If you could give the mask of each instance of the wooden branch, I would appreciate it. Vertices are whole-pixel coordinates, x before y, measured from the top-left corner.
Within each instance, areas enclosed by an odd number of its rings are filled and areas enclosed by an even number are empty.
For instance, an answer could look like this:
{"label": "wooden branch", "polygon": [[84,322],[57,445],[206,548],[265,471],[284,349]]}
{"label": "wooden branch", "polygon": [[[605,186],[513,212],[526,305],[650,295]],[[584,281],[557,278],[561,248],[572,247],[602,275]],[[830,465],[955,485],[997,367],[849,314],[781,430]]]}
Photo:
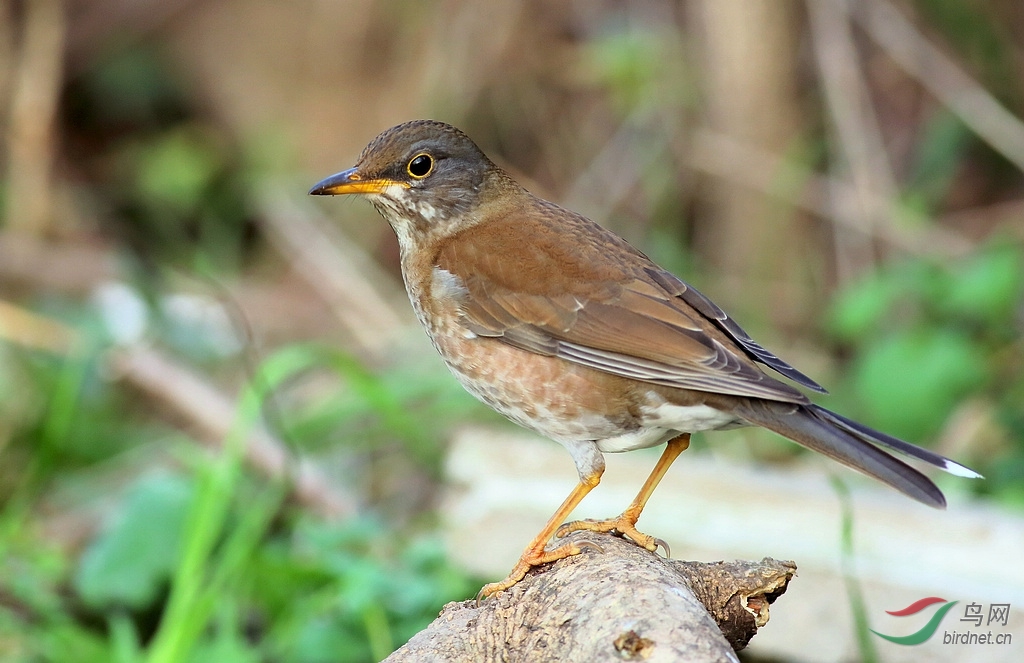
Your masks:
{"label": "wooden branch", "polygon": [[6,227],[40,235],[52,225],[52,205],[54,187],[52,169],[56,149],[55,120],[64,77],[64,46],[67,23],[64,3],[60,0],[35,0],[24,3],[21,46],[11,92],[6,139],[7,146],[6,181]]}
{"label": "wooden branch", "polygon": [[386,659],[386,663],[404,663],[408,661],[529,661],[533,663],[575,661],[601,662],[622,660],[711,662],[738,660],[734,652],[743,648],[769,617],[769,604],[784,593],[797,568],[793,562],[771,560],[704,563],[667,560],[613,535],[577,532],[571,538],[596,542],[604,553],[588,552],[537,569],[514,587],[476,605],[475,601],[449,602],[433,623]]}
{"label": "wooden branch", "polygon": [[863,3],[837,3],[837,7],[849,11],[870,36],[894,61],[951,111],[982,140],[1016,166],[1019,170],[1024,171],[1024,123],[1004,106],[957,63],[918,31],[913,24],[891,3],[884,0],[873,0]]}

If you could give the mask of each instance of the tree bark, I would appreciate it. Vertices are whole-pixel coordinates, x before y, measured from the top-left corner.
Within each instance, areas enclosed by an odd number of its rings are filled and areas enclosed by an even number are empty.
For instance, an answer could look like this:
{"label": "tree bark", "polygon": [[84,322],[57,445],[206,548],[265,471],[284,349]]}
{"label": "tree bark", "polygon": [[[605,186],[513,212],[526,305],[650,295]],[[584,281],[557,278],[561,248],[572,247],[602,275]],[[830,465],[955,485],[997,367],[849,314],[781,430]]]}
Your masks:
{"label": "tree bark", "polygon": [[768,605],[785,591],[797,568],[793,562],[772,560],[702,563],[667,560],[613,535],[578,532],[570,536],[599,544],[603,553],[589,551],[536,569],[514,587],[477,604],[473,600],[447,604],[433,623],[386,659],[386,663],[418,661],[478,662],[482,661],[525,662],[679,661],[702,662],[739,661],[734,652],[743,648],[769,617]]}

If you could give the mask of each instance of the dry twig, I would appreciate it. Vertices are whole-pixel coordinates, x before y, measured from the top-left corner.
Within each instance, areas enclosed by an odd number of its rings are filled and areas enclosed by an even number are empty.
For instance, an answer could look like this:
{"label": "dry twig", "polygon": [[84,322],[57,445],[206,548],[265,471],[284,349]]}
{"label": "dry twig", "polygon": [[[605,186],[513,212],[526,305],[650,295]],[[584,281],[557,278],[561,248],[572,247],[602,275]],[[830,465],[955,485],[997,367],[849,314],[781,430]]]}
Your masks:
{"label": "dry twig", "polygon": [[[841,6],[846,0],[806,0],[812,29],[814,50],[827,106],[838,138],[832,168],[841,173],[848,172],[857,199],[832,200],[833,216],[860,217],[859,223],[865,227],[874,227],[891,222],[890,215],[895,206],[898,190],[866,84],[861,73],[847,15]],[[849,232],[842,224],[836,227],[837,268],[841,279],[852,277],[861,267],[872,262],[872,247],[868,236]],[[856,207],[842,206],[841,202],[856,202]],[[847,225],[853,225],[857,221],[848,221]]]}
{"label": "dry twig", "polygon": [[44,231],[51,222],[51,201],[53,197],[52,166],[55,153],[54,120],[63,79],[63,58],[66,23],[63,0],[29,0],[25,5],[21,47],[14,77],[7,140],[8,147],[7,226],[36,234]]}
{"label": "dry twig", "polygon": [[343,241],[327,221],[323,220],[312,205],[304,205],[275,185],[267,183],[259,188],[264,191],[261,201],[261,221],[269,239],[280,252],[288,258],[313,288],[330,304],[337,319],[351,335],[361,352],[373,359],[381,359],[406,327],[404,320],[389,302],[398,298],[397,289],[392,286],[392,281],[368,255],[352,242]]}
{"label": "dry twig", "polygon": [[[839,201],[837,205],[848,208],[858,205],[858,193],[851,185],[831,177],[807,173],[800,194],[788,199],[795,206],[819,216],[830,219],[914,254],[941,254],[951,257],[963,255],[970,251],[973,245],[969,239],[949,229],[938,227],[926,227],[907,229],[890,224],[869,226],[858,216],[833,216],[833,200]],[[787,164],[778,156],[767,151],[727,136],[706,130],[699,130],[694,136],[688,150],[680,154],[695,169],[717,176],[730,179],[741,184],[774,196],[792,195],[778,186],[778,174],[787,168]],[[888,200],[877,203],[887,204]]]}
{"label": "dry twig", "polygon": [[875,41],[909,74],[914,77],[936,98],[956,114],[961,121],[994,149],[1024,172],[1024,123],[1005,108],[986,90],[940,49],[929,41],[891,4],[883,0],[870,0],[858,5],[861,10],[852,12],[853,16]]}

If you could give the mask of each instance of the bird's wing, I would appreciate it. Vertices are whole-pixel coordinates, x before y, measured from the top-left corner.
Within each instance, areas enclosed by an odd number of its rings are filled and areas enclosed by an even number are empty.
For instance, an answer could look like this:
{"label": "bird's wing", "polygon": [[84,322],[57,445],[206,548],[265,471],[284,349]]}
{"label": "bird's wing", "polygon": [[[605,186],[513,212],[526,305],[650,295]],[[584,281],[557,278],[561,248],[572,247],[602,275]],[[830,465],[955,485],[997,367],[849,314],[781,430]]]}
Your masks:
{"label": "bird's wing", "polygon": [[529,219],[505,219],[500,229],[491,228],[485,237],[471,229],[454,237],[437,256],[436,267],[456,277],[465,288],[460,299],[463,325],[479,336],[491,337],[531,352],[557,357],[616,375],[664,386],[798,403],[808,402],[803,393],[763,372],[754,362],[759,361],[812,388],[822,390],[817,384],[759,346],[708,299],[657,266],[618,237],[573,214],[570,230],[586,222],[585,242],[579,242],[581,235],[539,223],[531,228]]}
{"label": "bird's wing", "polygon": [[819,393],[828,393],[825,388],[769,351],[754,340],[726,313],[712,301],[697,290],[669,272],[655,266],[644,269],[649,277],[667,292],[680,298],[701,315],[712,322],[738,344],[755,360],[771,368],[797,383]]}

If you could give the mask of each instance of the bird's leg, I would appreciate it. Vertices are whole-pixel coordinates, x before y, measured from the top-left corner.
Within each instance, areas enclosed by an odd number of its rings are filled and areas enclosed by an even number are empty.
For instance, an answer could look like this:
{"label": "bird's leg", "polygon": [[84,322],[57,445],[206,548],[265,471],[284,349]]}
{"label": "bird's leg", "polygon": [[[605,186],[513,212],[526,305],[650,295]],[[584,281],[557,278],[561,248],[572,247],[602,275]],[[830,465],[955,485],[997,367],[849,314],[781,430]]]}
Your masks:
{"label": "bird's leg", "polygon": [[580,481],[540,532],[527,546],[516,565],[504,580],[485,585],[477,595],[477,601],[509,588],[521,580],[532,567],[552,562],[580,553],[585,547],[601,552],[601,548],[596,544],[586,541],[571,542],[550,550],[545,549],[555,530],[591,490],[599,484],[603,469],[603,465],[586,475],[581,475]]}
{"label": "bird's leg", "polygon": [[615,518],[604,520],[580,520],[566,523],[559,528],[554,536],[561,538],[574,531],[583,530],[602,532],[615,531],[627,537],[637,544],[653,552],[660,544],[665,550],[666,556],[670,556],[669,548],[665,542],[638,531],[635,526],[646,503],[672,463],[689,445],[690,433],[683,433],[668,442],[662,455],[635,498],[622,514]]}

